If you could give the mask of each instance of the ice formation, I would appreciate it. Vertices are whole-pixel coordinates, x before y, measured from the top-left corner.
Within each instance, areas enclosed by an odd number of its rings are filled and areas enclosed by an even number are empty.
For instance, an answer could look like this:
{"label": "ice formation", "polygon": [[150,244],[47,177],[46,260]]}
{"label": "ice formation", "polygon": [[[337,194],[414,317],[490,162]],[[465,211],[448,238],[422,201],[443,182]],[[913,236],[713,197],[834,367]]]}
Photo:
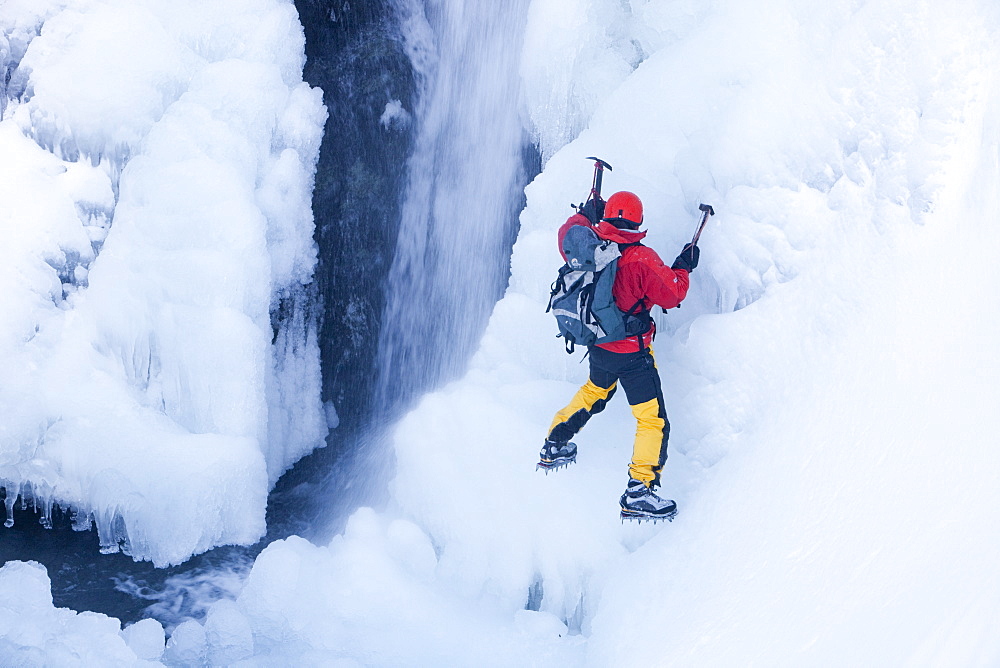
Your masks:
{"label": "ice formation", "polygon": [[324,440],[327,422],[319,398],[319,365],[314,326],[306,312],[306,288],[315,262],[310,197],[325,113],[319,92],[302,82],[303,36],[292,2],[263,0],[218,3],[94,0],[32,2],[13,0],[0,6],[0,64],[6,84],[0,134],[0,224],[5,242],[0,253],[0,353],[6,369],[0,377],[0,479],[7,492],[8,522],[15,497],[41,506],[46,523],[54,503],[73,512],[77,529],[96,521],[103,551],[126,550],[135,558],[171,565],[220,543],[251,543],[263,534],[266,494],[281,472]]}
{"label": "ice formation", "polygon": [[43,566],[33,562],[9,562],[0,569],[0,616],[3,620],[3,629],[0,633],[0,663],[12,666],[88,665],[99,666],[140,666],[145,660],[155,661],[162,655],[164,647],[164,630],[156,620],[144,620],[123,630],[119,621],[102,614],[87,612],[76,613],[70,609],[53,607],[49,579]]}

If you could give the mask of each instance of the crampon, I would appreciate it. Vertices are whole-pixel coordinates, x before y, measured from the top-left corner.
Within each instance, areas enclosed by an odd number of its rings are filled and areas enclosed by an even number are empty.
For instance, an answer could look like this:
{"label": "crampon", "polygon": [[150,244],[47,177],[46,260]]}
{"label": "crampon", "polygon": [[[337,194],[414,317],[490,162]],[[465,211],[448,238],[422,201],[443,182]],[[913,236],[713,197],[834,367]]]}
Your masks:
{"label": "crampon", "polygon": [[541,459],[536,465],[536,470],[543,469],[546,473],[557,470],[575,463],[576,459],[575,455],[569,458],[560,458],[553,460]]}
{"label": "crampon", "polygon": [[646,521],[652,521],[656,522],[662,520],[672,521],[677,512],[676,503],[672,500],[662,498],[655,493],[652,488],[641,481],[631,478],[625,492],[620,498],[621,520]]}
{"label": "crampon", "polygon": [[620,515],[623,524],[625,520],[635,521],[640,523],[644,521],[651,521],[655,523],[661,521],[665,521],[672,522],[676,516],[677,512],[676,508],[668,514],[656,515],[622,509]]}
{"label": "crampon", "polygon": [[547,473],[554,470],[567,466],[576,462],[577,449],[574,443],[564,442],[546,441],[540,453],[540,459],[536,466],[536,470],[541,469]]}

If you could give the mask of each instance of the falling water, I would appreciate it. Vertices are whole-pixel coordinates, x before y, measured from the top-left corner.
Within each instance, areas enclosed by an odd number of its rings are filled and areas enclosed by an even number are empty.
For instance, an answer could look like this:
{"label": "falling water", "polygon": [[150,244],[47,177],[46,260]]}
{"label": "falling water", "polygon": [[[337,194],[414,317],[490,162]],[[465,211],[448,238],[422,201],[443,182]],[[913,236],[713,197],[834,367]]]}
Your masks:
{"label": "falling water", "polygon": [[472,353],[491,310],[503,292],[509,273],[509,259],[533,152],[525,132],[521,110],[519,65],[528,0],[509,0],[500,4],[473,0],[399,0],[408,50],[418,77],[420,92],[414,113],[417,126],[414,150],[408,165],[408,183],[404,194],[399,237],[386,288],[386,301],[379,344],[377,411],[386,412],[413,397],[419,391],[457,374]]}

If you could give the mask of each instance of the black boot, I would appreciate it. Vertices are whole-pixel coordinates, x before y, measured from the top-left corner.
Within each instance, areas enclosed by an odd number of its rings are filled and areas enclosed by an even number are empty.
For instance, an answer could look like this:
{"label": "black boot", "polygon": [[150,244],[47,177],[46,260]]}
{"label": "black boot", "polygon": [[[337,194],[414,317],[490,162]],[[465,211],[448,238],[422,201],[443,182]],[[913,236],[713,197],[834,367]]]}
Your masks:
{"label": "black boot", "polygon": [[540,468],[547,471],[559,468],[575,462],[577,453],[577,448],[575,444],[571,442],[559,442],[546,440],[540,452],[540,459],[536,468]]}

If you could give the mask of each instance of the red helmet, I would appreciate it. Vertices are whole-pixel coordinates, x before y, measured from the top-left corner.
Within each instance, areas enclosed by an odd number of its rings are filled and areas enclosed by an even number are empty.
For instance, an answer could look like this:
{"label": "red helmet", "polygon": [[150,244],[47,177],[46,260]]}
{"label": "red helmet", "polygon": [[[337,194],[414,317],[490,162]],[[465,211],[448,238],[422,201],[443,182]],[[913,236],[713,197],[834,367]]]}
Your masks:
{"label": "red helmet", "polygon": [[621,191],[610,196],[606,203],[604,213],[604,220],[614,223],[623,222],[630,224],[636,228],[643,222],[643,208],[641,200],[633,193],[628,191]]}

